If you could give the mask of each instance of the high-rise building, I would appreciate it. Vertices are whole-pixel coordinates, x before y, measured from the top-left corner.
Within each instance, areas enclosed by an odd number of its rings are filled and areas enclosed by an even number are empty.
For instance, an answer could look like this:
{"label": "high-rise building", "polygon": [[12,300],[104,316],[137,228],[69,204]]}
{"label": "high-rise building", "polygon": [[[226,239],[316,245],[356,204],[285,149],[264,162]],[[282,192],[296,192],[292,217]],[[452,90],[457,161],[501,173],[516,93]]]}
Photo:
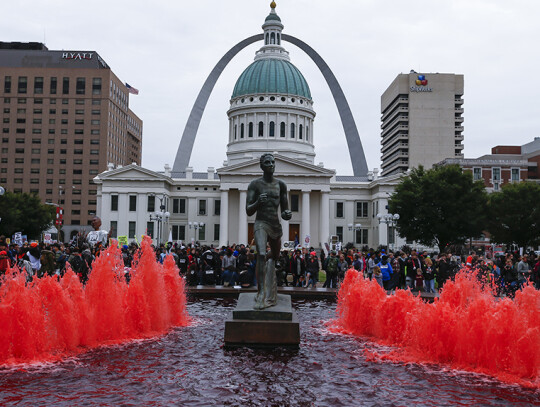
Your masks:
{"label": "high-rise building", "polygon": [[422,74],[412,71],[408,74],[399,74],[381,96],[382,130],[381,134],[382,176],[397,174],[422,165],[426,168],[430,168],[435,164],[447,158],[463,158],[463,107],[464,75],[431,73]]}
{"label": "high-rise building", "polygon": [[142,122],[129,108],[129,92],[125,85],[112,71],[105,61],[94,51],[53,51],[39,43],[0,43],[0,108],[2,112],[2,142],[0,156],[0,184],[9,191],[35,193],[45,201],[64,207],[64,233],[67,237],[89,223],[96,212],[97,198],[97,189],[93,182],[93,177],[107,169],[109,164],[118,166],[141,162]]}

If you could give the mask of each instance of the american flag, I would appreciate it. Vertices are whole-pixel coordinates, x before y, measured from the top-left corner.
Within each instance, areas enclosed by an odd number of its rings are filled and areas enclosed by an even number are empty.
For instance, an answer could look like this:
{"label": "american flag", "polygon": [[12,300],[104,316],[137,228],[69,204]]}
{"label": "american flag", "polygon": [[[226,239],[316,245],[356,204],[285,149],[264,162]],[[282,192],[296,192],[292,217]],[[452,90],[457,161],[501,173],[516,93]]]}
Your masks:
{"label": "american flag", "polygon": [[136,95],[140,94],[139,93],[139,90],[131,86],[127,83],[125,83],[125,85],[127,88],[129,93]]}

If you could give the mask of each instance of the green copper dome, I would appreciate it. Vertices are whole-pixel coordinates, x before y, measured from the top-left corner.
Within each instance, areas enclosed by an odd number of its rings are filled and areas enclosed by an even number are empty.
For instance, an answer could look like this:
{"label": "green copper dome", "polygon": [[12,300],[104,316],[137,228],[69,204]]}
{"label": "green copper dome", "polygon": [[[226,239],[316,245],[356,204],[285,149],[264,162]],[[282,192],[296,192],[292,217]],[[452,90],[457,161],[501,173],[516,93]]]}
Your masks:
{"label": "green copper dome", "polygon": [[265,22],[272,21],[277,21],[281,22],[281,20],[279,16],[275,13],[271,13],[266,17]]}
{"label": "green copper dome", "polygon": [[242,95],[257,94],[269,94],[267,93],[279,94],[294,95],[311,99],[310,89],[305,79],[299,70],[291,63],[285,60],[273,58],[265,58],[256,61],[246,68],[237,81],[233,92],[232,99]]}

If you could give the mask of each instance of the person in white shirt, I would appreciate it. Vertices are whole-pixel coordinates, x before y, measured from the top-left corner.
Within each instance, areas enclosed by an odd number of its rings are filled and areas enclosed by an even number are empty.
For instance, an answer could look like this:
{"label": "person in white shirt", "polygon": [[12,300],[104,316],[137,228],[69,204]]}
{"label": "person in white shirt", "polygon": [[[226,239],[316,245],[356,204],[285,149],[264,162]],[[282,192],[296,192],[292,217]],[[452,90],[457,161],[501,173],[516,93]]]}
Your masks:
{"label": "person in white shirt", "polygon": [[92,220],[91,225],[94,230],[89,232],[86,236],[86,241],[89,245],[92,248],[99,243],[105,248],[108,244],[108,240],[112,230],[109,232],[100,229],[102,223],[99,217],[95,216]]}

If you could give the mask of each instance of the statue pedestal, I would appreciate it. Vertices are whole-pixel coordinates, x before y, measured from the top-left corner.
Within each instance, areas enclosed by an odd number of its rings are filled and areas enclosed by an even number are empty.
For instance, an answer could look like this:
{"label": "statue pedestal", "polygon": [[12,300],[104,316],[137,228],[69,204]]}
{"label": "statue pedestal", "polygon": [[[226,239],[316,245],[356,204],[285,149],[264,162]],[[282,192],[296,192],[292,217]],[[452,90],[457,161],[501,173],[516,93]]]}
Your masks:
{"label": "statue pedestal", "polygon": [[292,308],[290,295],[277,294],[277,305],[261,310],[257,310],[253,309],[256,293],[240,293],[237,305],[233,312],[232,318],[228,319],[225,324],[225,347],[242,347],[242,346],[263,348],[283,346],[297,348],[300,342],[300,332],[298,319],[295,312]]}

